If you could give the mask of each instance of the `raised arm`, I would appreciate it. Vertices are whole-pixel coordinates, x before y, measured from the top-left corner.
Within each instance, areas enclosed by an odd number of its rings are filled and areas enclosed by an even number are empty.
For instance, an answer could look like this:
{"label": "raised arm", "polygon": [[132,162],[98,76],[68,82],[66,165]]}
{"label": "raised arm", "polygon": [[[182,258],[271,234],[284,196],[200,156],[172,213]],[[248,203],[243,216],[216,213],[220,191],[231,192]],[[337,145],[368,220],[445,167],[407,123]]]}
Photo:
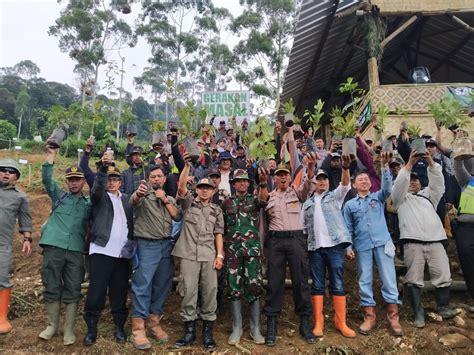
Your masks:
{"label": "raised arm", "polygon": [[58,151],[58,149],[54,149],[47,145],[47,154],[45,163],[42,166],[42,182],[48,194],[53,202],[57,199],[61,191],[62,191],[58,184],[54,181],[53,176],[53,167],[54,161]]}
{"label": "raised arm", "polygon": [[180,174],[178,185],[178,197],[182,197],[186,196],[188,192],[187,185],[190,170],[191,166],[191,160],[188,153],[186,151],[183,156],[185,163],[185,165],[183,169]]}

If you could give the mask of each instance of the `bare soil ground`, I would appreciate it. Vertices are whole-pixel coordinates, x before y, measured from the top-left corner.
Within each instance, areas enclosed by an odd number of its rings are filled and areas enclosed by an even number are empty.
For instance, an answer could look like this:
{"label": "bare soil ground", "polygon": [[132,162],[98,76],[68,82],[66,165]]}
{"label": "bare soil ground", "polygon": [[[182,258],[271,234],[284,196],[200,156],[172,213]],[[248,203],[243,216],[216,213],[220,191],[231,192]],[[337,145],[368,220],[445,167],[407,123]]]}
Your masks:
{"label": "bare soil ground", "polygon": [[[375,354],[391,352],[405,354],[417,353],[428,354],[445,353],[468,354],[474,353],[474,344],[472,340],[466,347],[453,349],[442,345],[438,339],[447,326],[454,326],[453,320],[434,322],[428,321],[424,329],[415,329],[411,322],[411,310],[408,301],[402,306],[400,318],[404,331],[404,336],[400,338],[390,336],[379,289],[379,283],[375,282],[375,288],[379,304],[377,308],[378,326],[368,337],[358,334],[355,339],[346,339],[334,330],[332,306],[329,297],[326,298],[325,315],[325,336],[314,344],[306,344],[298,333],[298,319],[293,311],[294,307],[290,288],[286,291],[283,310],[279,320],[279,338],[276,346],[271,348],[264,345],[255,345],[250,340],[248,320],[248,309],[244,306],[244,334],[239,348],[227,345],[227,338],[231,331],[231,315],[227,302],[219,315],[215,325],[215,336],[219,353],[285,354],[290,353]],[[46,314],[42,301],[42,289],[40,271],[42,259],[41,249],[37,244],[40,226],[48,217],[50,210],[50,200],[41,187],[40,172],[40,165],[45,157],[40,155],[29,155],[25,158],[33,162],[32,184],[28,186],[27,175],[21,180],[20,187],[29,193],[34,226],[33,238],[36,242],[31,257],[25,258],[21,252],[21,238],[17,233],[14,243],[14,259],[13,290],[9,316],[14,328],[12,332],[6,335],[0,336],[0,354],[67,353],[139,353],[130,342],[118,344],[113,341],[113,324],[109,308],[105,310],[99,326],[99,336],[96,344],[88,348],[82,346],[82,340],[87,329],[82,318],[83,300],[77,318],[76,331],[77,341],[75,345],[65,347],[62,343],[62,336],[58,335],[48,342],[39,339],[38,335],[47,325]],[[174,289],[169,296],[163,321],[164,329],[170,334],[170,342],[166,344],[153,343],[152,353],[177,352],[171,345],[182,335],[182,323],[179,316],[181,298]],[[362,319],[362,313],[359,304],[355,263],[350,261],[346,266],[346,288],[348,292],[348,324],[356,330]],[[198,338],[195,345],[178,351],[186,354],[203,353],[201,334],[201,324],[198,322]],[[466,322],[464,328],[474,341],[474,315],[465,312],[460,315]],[[462,280],[457,266],[457,258],[454,243],[450,243],[449,252],[450,258],[453,263],[453,279]],[[434,311],[434,293],[426,292],[423,298],[423,304],[427,312]],[[452,305],[460,305],[468,300],[468,295],[463,292],[452,292]],[[58,161],[57,171],[64,171],[66,161]],[[0,152],[0,158],[10,156],[7,152]],[[262,316],[262,332],[265,333],[265,320]],[[129,323],[126,330],[130,333]]]}

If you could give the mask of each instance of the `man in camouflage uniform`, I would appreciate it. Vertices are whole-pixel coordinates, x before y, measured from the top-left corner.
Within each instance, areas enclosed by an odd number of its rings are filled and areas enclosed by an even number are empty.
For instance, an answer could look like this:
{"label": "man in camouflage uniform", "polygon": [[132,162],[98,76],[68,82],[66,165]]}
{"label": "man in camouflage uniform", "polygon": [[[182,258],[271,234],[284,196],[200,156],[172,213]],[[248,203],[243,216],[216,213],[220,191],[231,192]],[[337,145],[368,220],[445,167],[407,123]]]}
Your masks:
{"label": "man in camouflage uniform", "polygon": [[261,266],[261,246],[258,231],[258,220],[260,212],[260,208],[265,206],[269,196],[266,183],[267,177],[265,169],[259,168],[259,178],[261,182],[257,198],[247,192],[251,181],[246,171],[242,169],[237,169],[232,180],[236,194],[223,201],[221,208],[223,209],[225,226],[224,245],[226,265],[226,276],[229,288],[229,297],[231,301],[231,307],[233,318],[233,329],[227,344],[234,345],[238,343],[242,334],[241,300],[243,296],[250,304],[251,313],[250,322],[251,336],[258,345],[266,342],[261,334],[259,319],[260,311],[259,298],[261,294],[262,279]]}

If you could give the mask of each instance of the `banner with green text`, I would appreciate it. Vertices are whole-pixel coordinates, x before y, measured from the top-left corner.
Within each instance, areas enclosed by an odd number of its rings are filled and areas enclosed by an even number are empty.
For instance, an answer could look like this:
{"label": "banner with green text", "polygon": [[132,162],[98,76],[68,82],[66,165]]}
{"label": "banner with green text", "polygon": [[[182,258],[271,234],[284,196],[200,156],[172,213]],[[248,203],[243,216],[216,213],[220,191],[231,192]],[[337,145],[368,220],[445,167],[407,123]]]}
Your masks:
{"label": "banner with green text", "polygon": [[207,109],[208,117],[212,117],[215,116],[214,125],[217,127],[220,121],[230,122],[231,117],[236,116],[237,123],[240,124],[245,119],[249,119],[250,91],[215,91],[211,92],[202,92],[202,106]]}

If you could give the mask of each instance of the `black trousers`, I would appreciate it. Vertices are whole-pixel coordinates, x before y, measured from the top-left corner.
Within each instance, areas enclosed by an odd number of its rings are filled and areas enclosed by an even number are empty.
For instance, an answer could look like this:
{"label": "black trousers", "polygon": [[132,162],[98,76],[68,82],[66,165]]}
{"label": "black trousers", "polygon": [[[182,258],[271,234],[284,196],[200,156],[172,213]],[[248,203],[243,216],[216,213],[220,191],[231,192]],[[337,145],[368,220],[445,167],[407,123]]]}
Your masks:
{"label": "black trousers", "polygon": [[292,283],[293,298],[295,306],[295,312],[299,315],[311,315],[312,309],[310,295],[310,289],[308,284],[309,270],[308,256],[306,239],[303,235],[292,237],[278,237],[270,236],[267,242],[267,253],[268,267],[267,272],[268,286],[263,313],[268,316],[276,316],[281,313],[285,289],[286,264],[289,266]]}
{"label": "black trousers", "polygon": [[85,305],[84,318],[88,324],[88,320],[98,320],[105,305],[107,290],[109,295],[109,301],[115,325],[123,326],[127,320],[128,310],[126,305],[127,299],[128,286],[130,262],[128,259],[112,257],[100,254],[93,254],[89,256],[89,278],[90,282]]}
{"label": "black trousers", "polygon": [[455,237],[456,246],[461,267],[468,290],[472,298],[474,299],[474,223],[466,223],[455,221],[453,223],[453,230]]}

